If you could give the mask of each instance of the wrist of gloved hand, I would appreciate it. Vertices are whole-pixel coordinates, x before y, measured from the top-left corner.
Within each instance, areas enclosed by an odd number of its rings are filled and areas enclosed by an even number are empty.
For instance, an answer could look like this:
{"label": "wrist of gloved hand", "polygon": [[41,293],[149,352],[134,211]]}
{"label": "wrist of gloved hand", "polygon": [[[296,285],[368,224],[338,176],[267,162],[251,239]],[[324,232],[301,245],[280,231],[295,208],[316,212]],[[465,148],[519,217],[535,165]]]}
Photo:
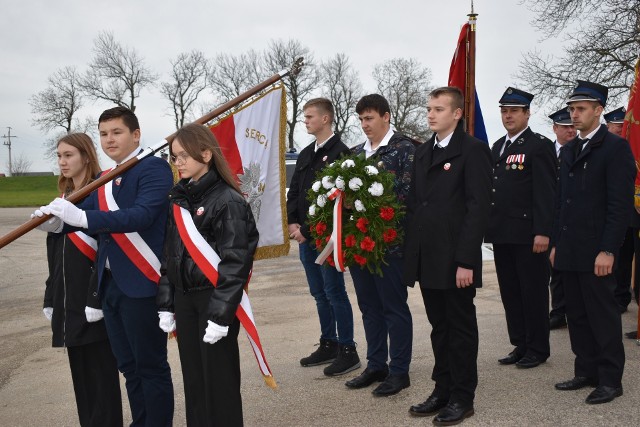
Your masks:
{"label": "wrist of gloved hand", "polygon": [[214,344],[221,339],[227,336],[229,327],[227,326],[221,326],[214,322],[209,320],[208,325],[205,331],[205,334],[203,338],[203,342],[211,344]]}
{"label": "wrist of gloved hand", "polygon": [[[86,228],[88,227],[86,212],[79,208],[72,203],[62,198],[56,198],[47,206],[40,209],[45,213],[49,213],[58,217],[67,224],[75,227]],[[49,212],[45,211],[48,207]]]}
{"label": "wrist of gloved hand", "polygon": [[50,321],[52,320],[53,307],[46,307],[44,308],[43,309],[43,313],[47,320]]}
{"label": "wrist of gloved hand", "polygon": [[91,323],[99,321],[104,318],[103,312],[101,309],[97,309],[90,307],[86,306],[88,307],[85,307],[85,314],[87,321],[87,322]]}
{"label": "wrist of gloved hand", "polygon": [[159,319],[159,327],[166,333],[170,333],[176,330],[176,325],[174,313],[167,311],[158,311]]}

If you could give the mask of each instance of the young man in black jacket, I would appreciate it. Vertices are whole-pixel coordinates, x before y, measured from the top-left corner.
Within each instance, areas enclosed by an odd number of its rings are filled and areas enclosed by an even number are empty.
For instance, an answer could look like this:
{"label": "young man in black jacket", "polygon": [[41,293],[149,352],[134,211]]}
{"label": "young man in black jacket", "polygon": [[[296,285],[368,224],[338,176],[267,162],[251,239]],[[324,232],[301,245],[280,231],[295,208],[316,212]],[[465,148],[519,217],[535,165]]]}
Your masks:
{"label": "young man in black jacket", "polygon": [[434,390],[425,402],[413,406],[408,410],[413,416],[437,415],[433,421],[435,425],[453,425],[474,414],[473,405],[477,383],[478,330],[474,300],[476,289],[482,286],[482,260],[481,245],[488,222],[490,209],[492,168],[490,151],[487,144],[465,133],[461,121],[465,101],[460,90],[454,87],[442,87],[431,92],[428,103],[428,121],[434,136],[416,150],[411,189],[409,193],[404,265],[404,282],[411,287],[415,281],[419,282],[428,319],[432,327],[431,340],[435,361],[432,378],[435,382]]}
{"label": "young man in black jacket", "polygon": [[328,376],[342,375],[360,367],[360,362],[353,338],[353,317],[352,308],[346,291],[343,273],[328,265],[321,266],[315,263],[318,253],[312,243],[309,226],[306,220],[309,206],[306,195],[316,179],[317,172],[337,159],[343,154],[349,154],[349,149],[332,130],[334,110],[330,100],[323,98],[316,98],[307,102],[303,109],[307,132],[315,136],[316,140],[303,149],[298,157],[287,198],[288,229],[290,236],[299,243],[300,258],[306,273],[310,291],[315,300],[319,317],[321,330],[319,348],[310,355],[299,360],[304,367],[332,363],[324,369],[324,374]]}

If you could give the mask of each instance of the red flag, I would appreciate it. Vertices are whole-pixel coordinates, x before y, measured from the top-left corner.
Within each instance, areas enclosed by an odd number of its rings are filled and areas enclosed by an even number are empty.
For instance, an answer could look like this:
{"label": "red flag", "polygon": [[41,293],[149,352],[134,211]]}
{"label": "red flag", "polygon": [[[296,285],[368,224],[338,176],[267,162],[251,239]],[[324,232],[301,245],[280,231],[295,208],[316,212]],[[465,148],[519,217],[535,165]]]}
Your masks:
{"label": "red flag", "polygon": [[[640,168],[639,158],[640,160],[640,93],[638,93],[640,84],[640,59],[638,59],[635,68],[634,82],[631,88],[628,106],[622,130],[622,136],[629,142],[636,162],[636,166]],[[635,180],[636,190],[636,206],[640,206],[640,173],[638,173]]]}
{"label": "red flag", "polygon": [[465,23],[462,27],[455,52],[452,61],[449,74],[448,85],[451,86],[457,87],[462,90],[464,96],[466,97],[465,88],[466,90],[466,48],[467,36],[469,29],[469,23]]}

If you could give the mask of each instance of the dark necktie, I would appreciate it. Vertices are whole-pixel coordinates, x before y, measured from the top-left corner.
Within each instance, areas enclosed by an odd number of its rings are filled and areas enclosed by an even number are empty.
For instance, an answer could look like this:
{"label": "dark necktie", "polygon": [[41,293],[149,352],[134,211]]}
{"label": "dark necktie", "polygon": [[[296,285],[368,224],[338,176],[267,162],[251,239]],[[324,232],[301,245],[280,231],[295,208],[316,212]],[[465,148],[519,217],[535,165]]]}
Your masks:
{"label": "dark necktie", "polygon": [[505,144],[504,150],[509,149],[507,148],[511,145],[512,141],[510,139],[506,139]]}

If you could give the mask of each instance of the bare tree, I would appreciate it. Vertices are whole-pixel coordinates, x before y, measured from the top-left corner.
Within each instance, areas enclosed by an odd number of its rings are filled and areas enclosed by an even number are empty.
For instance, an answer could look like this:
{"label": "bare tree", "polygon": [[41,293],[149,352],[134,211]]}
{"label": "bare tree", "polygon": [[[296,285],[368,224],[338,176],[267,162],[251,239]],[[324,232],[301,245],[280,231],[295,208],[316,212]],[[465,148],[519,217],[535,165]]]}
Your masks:
{"label": "bare tree", "polygon": [[594,81],[609,87],[609,104],[616,104],[624,100],[632,83],[634,68],[640,47],[640,2],[636,0],[562,0],[550,2],[523,0],[536,15],[532,24],[544,33],[544,39],[548,39],[563,36],[565,43],[563,54],[557,57],[544,55],[538,50],[526,53],[520,62],[519,79],[528,90],[534,93],[543,104],[550,103],[549,109],[553,110],[562,105],[574,87],[576,79]]}
{"label": "bare tree", "polygon": [[264,55],[264,70],[269,74],[274,74],[285,69],[289,69],[296,59],[303,56],[305,65],[299,74],[295,75],[289,74],[283,79],[283,83],[287,91],[287,100],[289,105],[287,121],[289,150],[294,151],[294,135],[295,127],[302,115],[302,105],[304,100],[318,87],[319,79],[311,51],[296,40],[291,39],[287,40],[275,40],[271,41]]}
{"label": "bare tree", "polygon": [[220,54],[214,58],[211,72],[208,78],[208,82],[216,97],[219,98],[220,103],[226,102],[238,96],[257,84],[264,78],[262,70],[262,55],[258,52],[254,50],[249,50],[248,52],[237,55],[225,54]]}
{"label": "bare tree", "polygon": [[207,77],[209,74],[209,62],[201,51],[194,50],[188,53],[181,53],[176,59],[171,61],[172,68],[170,81],[161,83],[160,92],[171,104],[175,121],[176,130],[184,125],[186,115],[187,115],[199,96],[207,88]]}
{"label": "bare tree", "polygon": [[144,61],[139,55],[136,50],[123,46],[115,40],[113,34],[109,32],[103,32],[95,39],[93,48],[94,56],[89,65],[89,69],[81,82],[82,89],[90,98],[108,101],[135,111],[135,99],[139,97],[141,89],[152,84],[158,77],[144,65]]}
{"label": "bare tree", "polygon": [[421,65],[416,59],[395,58],[374,66],[373,77],[377,84],[378,91],[389,101],[391,112],[391,122],[398,131],[412,138],[419,140],[426,140],[429,134],[426,116],[427,97],[430,90],[431,71]]}
{"label": "bare tree", "polygon": [[349,58],[343,53],[339,53],[331,58],[323,62],[320,67],[321,71],[322,95],[332,100],[335,109],[334,124],[334,129],[336,134],[340,135],[343,141],[347,142],[351,140],[358,129],[358,125],[354,115],[356,105],[362,94],[362,86],[358,74],[353,68],[349,61]]}
{"label": "bare tree", "polygon": [[84,133],[88,135],[96,146],[97,128],[97,122],[93,119],[85,116],[84,121],[74,117],[73,126],[67,130],[61,130],[48,137],[43,143],[45,149],[44,154],[45,159],[55,163],[57,156],[57,145],[61,138],[68,134],[78,132]]}
{"label": "bare tree", "polygon": [[79,85],[79,81],[80,77],[75,67],[69,66],[57,70],[48,77],[48,85],[46,89],[33,95],[30,99],[31,110],[33,117],[33,124],[38,127],[44,132],[48,132],[57,128],[62,128],[68,133],[72,127],[74,117],[77,112],[82,106],[82,96]]}
{"label": "bare tree", "polygon": [[28,173],[32,165],[32,161],[23,153],[20,153],[17,157],[12,159],[11,165],[10,166],[7,160],[6,170],[10,170],[10,175],[14,177],[17,176],[23,176]]}

